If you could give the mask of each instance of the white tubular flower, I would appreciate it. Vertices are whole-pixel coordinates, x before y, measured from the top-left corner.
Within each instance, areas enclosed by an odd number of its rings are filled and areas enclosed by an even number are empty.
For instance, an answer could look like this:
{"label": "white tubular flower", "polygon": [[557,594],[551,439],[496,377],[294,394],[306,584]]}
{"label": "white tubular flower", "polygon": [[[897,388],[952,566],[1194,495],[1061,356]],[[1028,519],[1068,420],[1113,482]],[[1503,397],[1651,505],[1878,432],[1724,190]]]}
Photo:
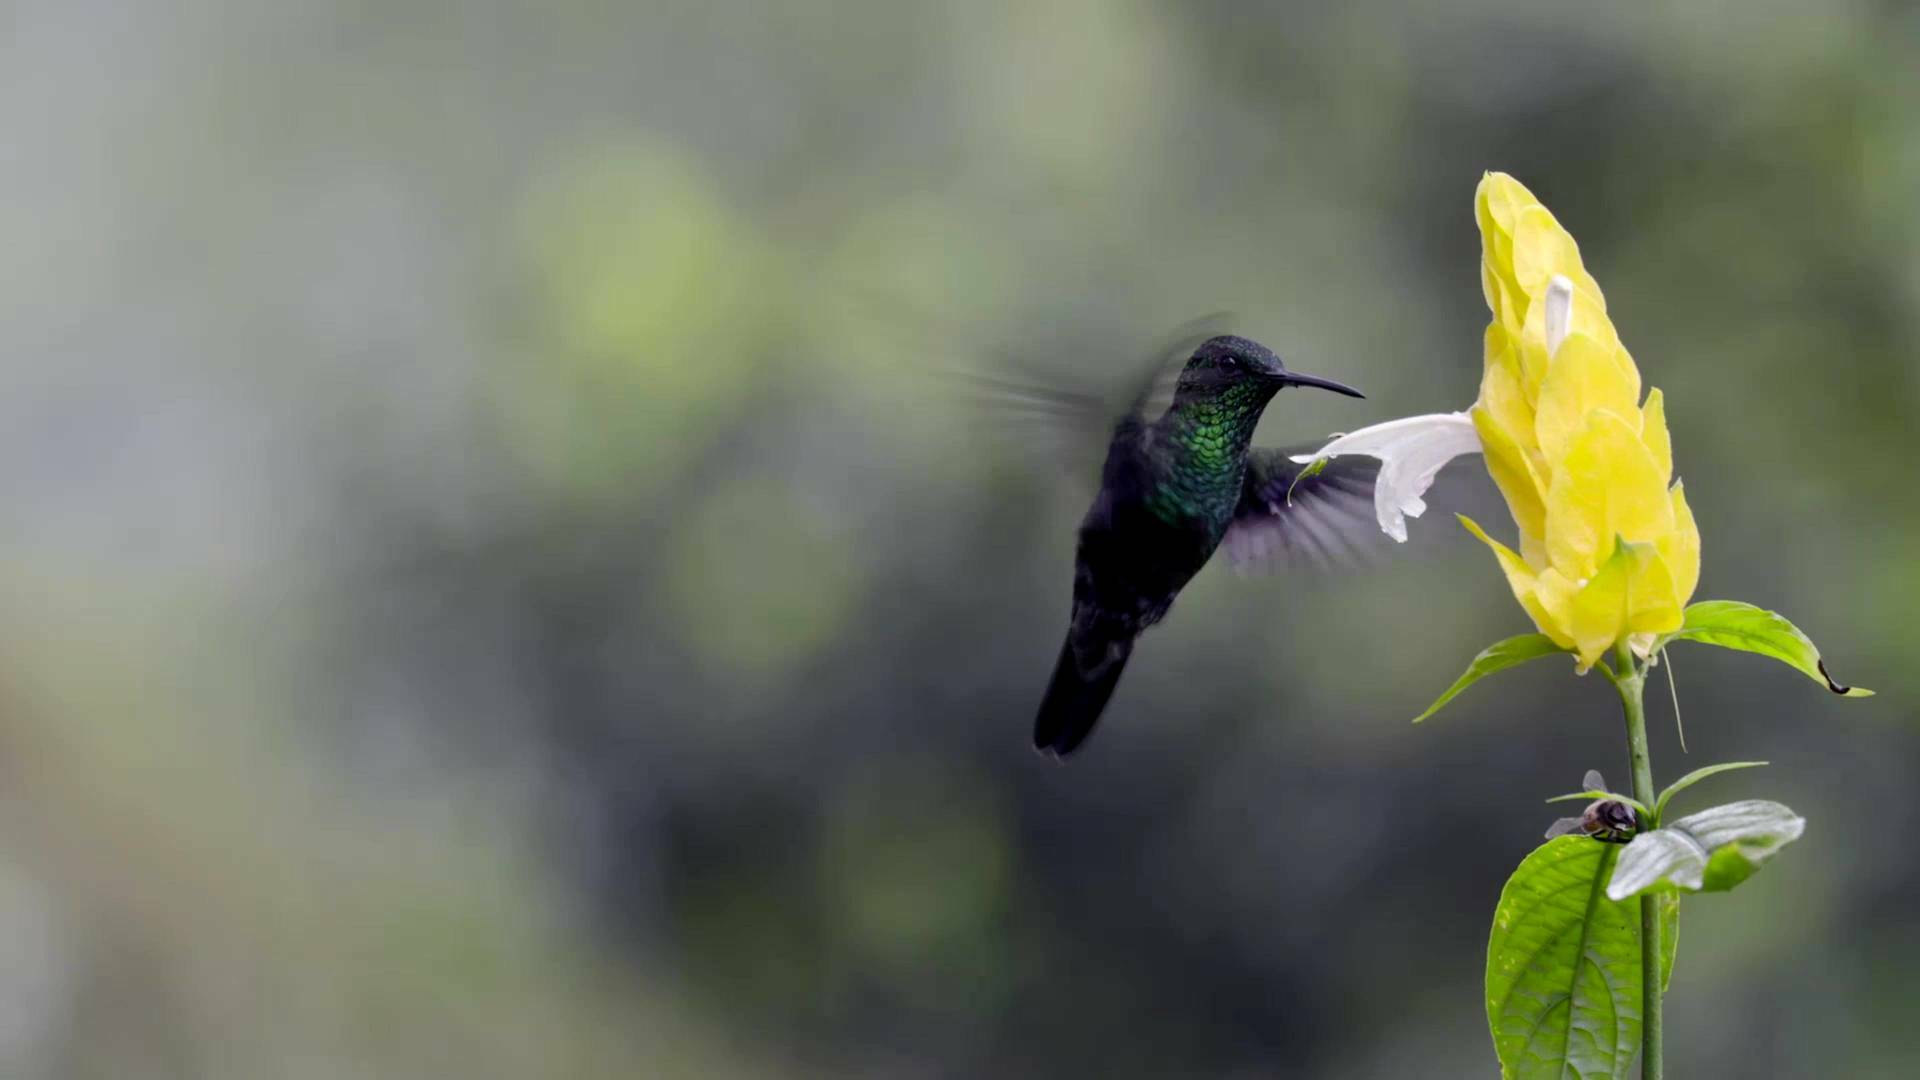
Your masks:
{"label": "white tubular flower", "polygon": [[1457,456],[1482,452],[1481,441],[1467,412],[1457,412],[1410,417],[1386,422],[1337,437],[1313,454],[1297,455],[1292,460],[1303,463],[1350,454],[1377,457],[1382,463],[1374,488],[1376,517],[1381,529],[1399,543],[1407,541],[1406,517],[1420,517],[1426,508],[1423,496],[1442,467]]}

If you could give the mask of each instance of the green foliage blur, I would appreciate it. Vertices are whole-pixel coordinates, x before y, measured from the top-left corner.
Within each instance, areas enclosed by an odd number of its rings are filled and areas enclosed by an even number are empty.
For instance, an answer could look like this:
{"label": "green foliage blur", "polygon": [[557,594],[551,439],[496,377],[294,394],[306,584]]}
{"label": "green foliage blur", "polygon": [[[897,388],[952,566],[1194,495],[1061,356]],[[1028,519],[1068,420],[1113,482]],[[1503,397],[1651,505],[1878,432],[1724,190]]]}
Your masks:
{"label": "green foliage blur", "polygon": [[[983,411],[951,375],[1016,365],[1112,394],[1146,344],[1215,309],[1299,367],[1362,386],[1368,400],[1283,394],[1261,441],[1295,441],[1474,399],[1484,322],[1470,197],[1484,168],[1513,172],[1574,231],[1649,384],[1660,385],[1706,549],[1700,593],[1790,612],[1842,678],[1881,692],[1844,707],[1785,668],[1703,648],[1678,655],[1690,755],[1652,694],[1659,780],[1728,758],[1767,758],[1766,790],[1810,821],[1790,869],[1690,903],[1667,1027],[1673,1076],[1905,1076],[1920,1057],[1917,814],[1920,494],[1920,17],[1900,3],[1639,5],[1103,3],[205,3],[21,3],[0,40],[0,380],[0,950],[0,1074],[9,1077],[1355,1077],[1484,1075],[1489,1059],[1479,980],[1498,885],[1556,815],[1540,802],[1585,768],[1622,769],[1612,690],[1532,663],[1417,729],[1405,722],[1487,642],[1525,629],[1491,562],[1437,506],[1375,570],[1321,578],[1204,572],[1140,647],[1096,739],[1064,769],[1028,749],[1029,722],[1066,621],[1073,530],[1093,479],[1058,468],[1055,432]],[[1491,499],[1462,466],[1451,497]]]}

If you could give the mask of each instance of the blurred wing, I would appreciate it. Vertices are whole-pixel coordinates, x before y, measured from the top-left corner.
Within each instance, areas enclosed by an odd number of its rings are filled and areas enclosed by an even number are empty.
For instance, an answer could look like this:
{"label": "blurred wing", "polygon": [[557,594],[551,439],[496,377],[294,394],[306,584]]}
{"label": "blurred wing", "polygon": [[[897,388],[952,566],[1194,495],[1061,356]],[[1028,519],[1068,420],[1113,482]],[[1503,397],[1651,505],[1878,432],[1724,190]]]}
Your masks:
{"label": "blurred wing", "polygon": [[1227,332],[1228,314],[1214,313],[1181,325],[1124,365],[1124,379],[1109,380],[1104,388],[1076,385],[1076,377],[1040,359],[1044,356],[1085,354],[1086,345],[1042,347],[1025,356],[1002,348],[968,368],[932,372],[963,390],[989,428],[1028,459],[1045,459],[1078,481],[1095,482],[1117,428],[1129,421],[1142,422],[1164,411],[1179,373],[1194,350],[1206,338]]}
{"label": "blurred wing", "polygon": [[1161,338],[1155,347],[1138,362],[1134,394],[1129,405],[1133,416],[1141,420],[1150,420],[1165,412],[1171,403],[1179,375],[1194,352],[1209,338],[1231,333],[1233,317],[1231,312],[1219,311],[1196,318],[1180,325]]}
{"label": "blurred wing", "polygon": [[1017,451],[1024,460],[1043,459],[1077,480],[1097,480],[1104,454],[1124,410],[1106,397],[1071,389],[1034,373],[993,370],[957,370],[937,373],[962,389],[963,396],[979,416],[981,432],[1010,451]]}
{"label": "blurred wing", "polygon": [[1584,791],[1609,791],[1603,776],[1596,770],[1588,770],[1583,779]]}
{"label": "blurred wing", "polygon": [[1545,839],[1552,839],[1559,836],[1583,833],[1583,816],[1565,817],[1556,820],[1545,833]]}
{"label": "blurred wing", "polygon": [[1382,535],[1373,517],[1373,491],[1380,464],[1371,458],[1352,456],[1303,465],[1290,459],[1299,449],[1251,449],[1241,497],[1223,543],[1239,570],[1265,570],[1280,564],[1305,565],[1319,569],[1364,561],[1367,552],[1382,547]]}

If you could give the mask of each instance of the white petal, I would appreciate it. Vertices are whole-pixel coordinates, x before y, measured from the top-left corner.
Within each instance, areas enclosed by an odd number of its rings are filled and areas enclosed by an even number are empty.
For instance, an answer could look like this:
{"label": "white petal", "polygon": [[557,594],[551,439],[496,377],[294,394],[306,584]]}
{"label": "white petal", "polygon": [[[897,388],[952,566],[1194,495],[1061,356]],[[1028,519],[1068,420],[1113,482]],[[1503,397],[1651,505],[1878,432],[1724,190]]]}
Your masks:
{"label": "white petal", "polygon": [[1337,437],[1315,453],[1292,458],[1299,463],[1351,454],[1375,457],[1382,461],[1374,492],[1376,516],[1382,530],[1401,543],[1407,539],[1405,517],[1419,517],[1427,509],[1422,497],[1442,467],[1458,455],[1481,452],[1481,445],[1469,415],[1461,412],[1411,417],[1382,423]]}
{"label": "white petal", "polygon": [[1568,335],[1570,328],[1573,287],[1571,281],[1563,275],[1555,275],[1551,278],[1545,298],[1545,335],[1548,358],[1553,357]]}

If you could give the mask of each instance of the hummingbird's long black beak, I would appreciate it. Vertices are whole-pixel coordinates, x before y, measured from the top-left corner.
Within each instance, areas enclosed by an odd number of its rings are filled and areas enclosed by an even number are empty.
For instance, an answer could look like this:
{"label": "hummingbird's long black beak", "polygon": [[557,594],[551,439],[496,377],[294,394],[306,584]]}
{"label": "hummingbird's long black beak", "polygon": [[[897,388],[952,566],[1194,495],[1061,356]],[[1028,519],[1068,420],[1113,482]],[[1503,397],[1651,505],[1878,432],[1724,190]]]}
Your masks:
{"label": "hummingbird's long black beak", "polygon": [[1285,385],[1315,387],[1357,398],[1365,398],[1362,392],[1350,386],[1333,380],[1311,375],[1293,372],[1284,372],[1279,377]]}

